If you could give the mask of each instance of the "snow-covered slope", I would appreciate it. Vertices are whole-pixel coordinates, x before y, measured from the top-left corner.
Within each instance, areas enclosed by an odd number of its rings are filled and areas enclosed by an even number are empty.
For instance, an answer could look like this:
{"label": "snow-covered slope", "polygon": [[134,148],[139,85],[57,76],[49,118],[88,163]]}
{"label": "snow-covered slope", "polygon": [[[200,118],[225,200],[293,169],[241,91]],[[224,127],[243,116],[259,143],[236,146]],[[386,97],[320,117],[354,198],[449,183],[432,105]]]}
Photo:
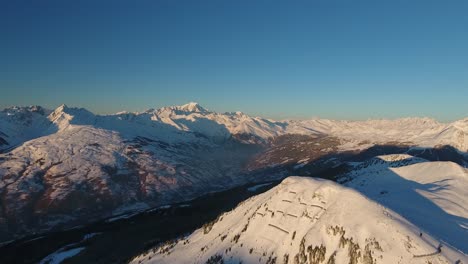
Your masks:
{"label": "snow-covered slope", "polygon": [[131,263],[348,263],[467,263],[468,257],[445,243],[426,233],[420,236],[420,228],[393,211],[369,199],[353,189],[343,187],[331,181],[297,177],[289,177],[276,187],[262,194],[245,201],[232,211],[224,214],[214,221],[205,225],[187,237],[161,245],[133,259]]}
{"label": "snow-covered slope", "polygon": [[468,252],[468,170],[452,162],[431,162],[405,155],[389,155],[373,158],[382,162],[369,162],[357,165],[356,169],[341,178],[346,180],[345,185],[360,191],[368,197],[397,212],[402,215],[424,231],[444,241],[459,249]]}
{"label": "snow-covered slope", "polygon": [[10,233],[27,233],[56,227],[60,224],[79,224],[112,215],[113,211],[122,213],[121,208],[143,203],[148,207],[187,200],[208,192],[219,190],[246,183],[250,179],[242,175],[242,165],[255,149],[249,146],[236,143],[217,145],[206,139],[187,143],[180,142],[174,143],[139,136],[131,140],[127,139],[119,132],[82,125],[71,125],[58,133],[28,141],[16,149],[0,156],[0,192],[2,193],[0,211],[0,233],[4,239]]}

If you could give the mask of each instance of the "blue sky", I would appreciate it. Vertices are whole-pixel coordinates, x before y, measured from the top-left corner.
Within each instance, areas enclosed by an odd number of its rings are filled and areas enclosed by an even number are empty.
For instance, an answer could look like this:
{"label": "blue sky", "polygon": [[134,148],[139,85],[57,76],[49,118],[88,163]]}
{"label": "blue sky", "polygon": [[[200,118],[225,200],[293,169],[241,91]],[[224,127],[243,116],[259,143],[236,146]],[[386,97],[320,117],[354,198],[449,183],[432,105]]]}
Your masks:
{"label": "blue sky", "polygon": [[109,113],[125,110],[135,111],[195,101],[210,109],[218,111],[243,111],[249,114],[281,119],[317,117],[345,119],[391,118],[406,116],[430,116],[446,122],[468,116],[468,1],[383,1],[319,0],[297,1],[227,1],[222,0],[202,1],[160,0],[120,1],[22,1],[0,1],[0,107],[37,104],[52,108],[62,104],[84,107],[96,113]]}

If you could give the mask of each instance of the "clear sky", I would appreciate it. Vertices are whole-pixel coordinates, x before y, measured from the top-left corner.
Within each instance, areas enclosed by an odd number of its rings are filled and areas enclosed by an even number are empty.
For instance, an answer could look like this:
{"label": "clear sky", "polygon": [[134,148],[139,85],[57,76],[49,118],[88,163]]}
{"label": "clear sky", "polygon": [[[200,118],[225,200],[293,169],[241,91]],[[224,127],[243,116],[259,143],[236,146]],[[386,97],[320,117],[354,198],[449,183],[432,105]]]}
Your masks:
{"label": "clear sky", "polygon": [[86,108],[97,113],[110,113],[124,110],[135,111],[195,101],[209,109],[219,111],[239,111],[277,119],[318,117],[348,119],[387,118],[407,116],[429,116],[445,121],[468,117],[468,1],[356,0],[259,1],[255,0],[225,0],[201,1],[186,0],[89,1],[8,0],[0,2],[0,107],[37,104],[52,108],[62,103]]}

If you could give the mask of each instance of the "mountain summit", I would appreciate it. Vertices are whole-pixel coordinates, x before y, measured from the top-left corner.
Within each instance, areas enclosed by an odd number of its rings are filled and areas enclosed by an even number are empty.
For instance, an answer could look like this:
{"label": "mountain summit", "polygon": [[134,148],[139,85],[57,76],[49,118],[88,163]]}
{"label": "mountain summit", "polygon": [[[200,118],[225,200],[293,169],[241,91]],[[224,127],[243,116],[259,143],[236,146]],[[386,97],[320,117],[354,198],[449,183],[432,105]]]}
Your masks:
{"label": "mountain summit", "polygon": [[203,113],[208,112],[208,110],[202,107],[199,103],[195,102],[190,102],[188,103],[180,106],[176,106],[177,109],[183,111],[188,112]]}

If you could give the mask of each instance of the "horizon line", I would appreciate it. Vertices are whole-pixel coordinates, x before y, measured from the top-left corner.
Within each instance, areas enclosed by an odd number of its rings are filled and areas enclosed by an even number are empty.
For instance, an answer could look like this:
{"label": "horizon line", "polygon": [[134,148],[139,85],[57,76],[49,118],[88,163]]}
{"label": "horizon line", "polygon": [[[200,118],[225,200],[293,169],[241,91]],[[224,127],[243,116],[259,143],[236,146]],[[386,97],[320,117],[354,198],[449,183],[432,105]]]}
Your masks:
{"label": "horizon line", "polygon": [[296,121],[319,120],[342,121],[355,122],[378,121],[394,121],[408,119],[427,119],[444,124],[448,124],[463,120],[468,119],[468,115],[461,118],[456,118],[448,121],[444,121],[434,117],[426,115],[419,116],[415,115],[392,117],[383,117],[375,118],[371,117],[359,119],[354,118],[345,119],[347,118],[329,118],[317,116],[313,116],[304,118],[271,118],[256,114],[252,114],[238,110],[236,111],[223,111],[211,110],[194,101],[188,101],[190,102],[180,105],[166,105],[158,107],[151,107],[141,111],[137,110],[136,111],[124,110],[113,112],[102,112],[89,110],[87,107],[77,106],[70,106],[65,103],[63,103],[54,108],[50,108],[35,104],[25,105],[13,105],[0,108],[3,113],[6,109],[18,108],[39,107],[52,112],[63,106],[72,109],[83,109],[97,116],[111,116],[125,113],[134,114],[136,115],[159,110],[165,108],[186,106],[191,104],[195,104],[207,111],[207,113],[225,114],[240,113],[244,114],[250,117],[266,119],[272,120],[277,122],[288,121]]}

